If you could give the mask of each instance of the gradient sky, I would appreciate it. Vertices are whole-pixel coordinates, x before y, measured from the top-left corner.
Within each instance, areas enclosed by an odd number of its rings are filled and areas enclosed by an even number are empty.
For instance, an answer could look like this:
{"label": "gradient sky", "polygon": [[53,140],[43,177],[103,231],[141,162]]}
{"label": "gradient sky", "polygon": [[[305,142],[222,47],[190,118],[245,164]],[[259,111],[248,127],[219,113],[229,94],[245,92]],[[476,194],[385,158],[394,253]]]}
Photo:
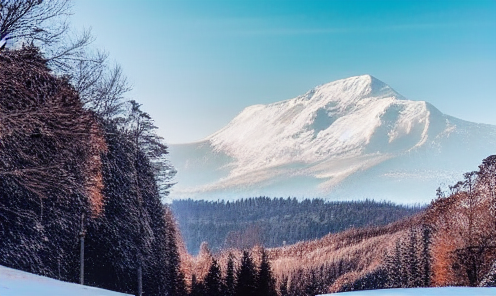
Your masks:
{"label": "gradient sky", "polygon": [[347,0],[324,1],[258,0],[177,0],[74,0],[72,25],[78,29],[91,28],[96,39],[94,46],[109,52],[112,62],[120,63],[134,88],[129,97],[143,103],[143,109],[152,115],[162,135],[168,143],[180,143],[200,140],[221,128],[246,107],[255,104],[264,104],[293,98],[320,84],[357,75],[370,74],[388,84],[408,99],[429,101],[444,113],[469,121],[496,124],[496,0],[397,1]]}

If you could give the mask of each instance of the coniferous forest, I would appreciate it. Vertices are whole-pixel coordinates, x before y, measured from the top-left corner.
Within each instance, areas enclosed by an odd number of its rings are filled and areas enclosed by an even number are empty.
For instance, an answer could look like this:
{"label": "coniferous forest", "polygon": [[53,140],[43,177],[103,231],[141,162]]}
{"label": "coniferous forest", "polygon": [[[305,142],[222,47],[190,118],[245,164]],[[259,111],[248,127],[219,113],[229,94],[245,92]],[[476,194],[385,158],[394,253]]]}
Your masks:
{"label": "coniferous forest", "polygon": [[[295,296],[369,289],[447,286],[496,286],[496,154],[483,159],[477,170],[463,174],[459,182],[445,188],[439,188],[427,206],[405,206],[376,201],[328,202],[320,199],[304,200],[265,197],[242,199],[234,202],[177,200],[170,205],[164,202],[174,181],[175,168],[167,161],[168,147],[158,135],[152,119],[138,102],[127,98],[130,87],[121,68],[108,62],[108,54],[91,48],[92,37],[89,30],[73,35],[65,17],[70,13],[70,0],[0,0],[0,83],[0,265],[54,278],[137,295],[246,296]],[[4,42],[14,37],[18,39],[15,46]]]}
{"label": "coniferous forest", "polygon": [[[352,228],[338,233],[328,234],[319,239],[303,241],[290,245],[266,249],[256,246],[249,250],[254,262],[262,262],[262,256],[266,256],[271,267],[271,272],[278,295],[312,295],[359,290],[397,288],[458,286],[496,286],[496,215],[494,210],[496,205],[496,155],[492,155],[483,160],[478,170],[464,174],[462,180],[444,190],[438,189],[436,198],[424,209],[414,215],[383,226],[370,226],[359,228]],[[234,257],[239,271],[244,262],[246,251],[239,248],[224,248],[213,255],[206,244],[202,244],[197,256],[188,255],[183,257],[183,268],[186,272],[186,281],[195,285],[202,284],[214,259],[221,267],[224,277],[224,282],[228,282],[229,267]]]}
{"label": "coniferous forest", "polygon": [[[119,66],[109,65],[107,53],[90,50],[92,38],[88,31],[72,36],[65,18],[70,12],[70,1],[24,1],[0,1],[0,40],[21,39],[16,48],[7,48],[3,42],[0,54],[0,234],[0,264],[6,266],[70,282],[78,282],[122,292],[138,294],[145,290],[148,295],[185,295],[185,287],[180,268],[176,226],[169,207],[162,202],[169,189],[174,170],[166,160],[167,147],[156,133],[156,129],[150,116],[142,110],[140,104],[124,97],[130,88]],[[80,250],[84,239],[84,275],[80,274]]]}
{"label": "coniferous forest", "polygon": [[197,255],[202,242],[207,242],[211,250],[218,251],[224,248],[234,248],[245,249],[260,245],[267,247],[277,247],[302,241],[320,238],[330,233],[336,233],[351,228],[386,225],[419,212],[424,208],[420,205],[412,206],[396,205],[390,202],[360,201],[338,202],[327,202],[321,199],[307,199],[300,201],[295,198],[276,198],[260,197],[228,201],[178,200],[174,200],[171,207],[177,220],[182,236],[189,252]]}
{"label": "coniferous forest", "polygon": [[144,289],[155,295],[165,291],[171,295],[183,295],[180,289],[179,255],[176,243],[176,230],[170,209],[162,203],[154,159],[166,153],[166,146],[153,137],[153,126],[148,116],[133,101],[126,116],[108,120],[84,108],[77,93],[67,80],[53,76],[49,71],[45,60],[37,48],[27,47],[20,50],[0,53],[1,162],[0,211],[1,221],[0,264],[68,281],[79,282],[79,242],[81,236],[85,236],[85,283],[122,292],[134,293],[136,289],[137,268],[142,268]]}

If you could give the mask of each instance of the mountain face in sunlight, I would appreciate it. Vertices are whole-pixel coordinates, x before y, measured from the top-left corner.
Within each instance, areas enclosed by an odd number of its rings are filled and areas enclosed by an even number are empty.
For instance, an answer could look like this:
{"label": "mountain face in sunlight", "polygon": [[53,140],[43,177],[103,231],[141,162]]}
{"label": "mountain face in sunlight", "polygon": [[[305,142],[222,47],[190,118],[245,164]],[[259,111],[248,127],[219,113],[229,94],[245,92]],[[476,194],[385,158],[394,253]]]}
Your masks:
{"label": "mountain face in sunlight", "polygon": [[225,127],[200,142],[170,146],[170,158],[178,172],[171,198],[233,199],[254,196],[270,196],[321,197],[331,200],[374,199],[408,203],[415,202],[429,202],[435,195],[435,189],[441,185],[449,185],[466,171],[476,166],[482,158],[494,153],[496,149],[496,126],[468,122],[444,114],[427,102],[408,100],[384,83],[369,75],[362,75],[332,82],[319,86],[296,98],[267,105],[255,105],[246,108]]}

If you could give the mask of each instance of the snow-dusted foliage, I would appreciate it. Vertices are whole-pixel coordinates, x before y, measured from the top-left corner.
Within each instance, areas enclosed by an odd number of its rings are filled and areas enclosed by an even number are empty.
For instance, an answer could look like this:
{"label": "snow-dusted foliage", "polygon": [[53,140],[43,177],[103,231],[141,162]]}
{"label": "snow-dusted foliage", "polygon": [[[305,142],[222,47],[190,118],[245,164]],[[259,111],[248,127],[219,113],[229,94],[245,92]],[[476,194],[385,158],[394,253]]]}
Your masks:
{"label": "snow-dusted foliage", "polygon": [[66,280],[75,280],[77,276],[77,254],[78,234],[80,230],[80,218],[83,213],[95,217],[101,215],[105,199],[102,194],[101,163],[100,153],[104,152],[106,148],[102,133],[94,116],[83,108],[76,92],[65,80],[52,76],[38,50],[33,47],[18,51],[0,52],[0,231],[2,238],[0,242],[0,260],[1,264],[40,274],[56,277]]}
{"label": "snow-dusted foliage", "polygon": [[479,285],[479,286],[484,287],[496,287],[496,261],[494,261],[494,262],[491,269],[490,270],[482,280]]}
{"label": "snow-dusted foliage", "polygon": [[[438,197],[428,206],[426,210],[406,219],[381,227],[370,227],[359,229],[350,229],[340,233],[327,235],[321,239],[301,242],[267,250],[278,293],[282,296],[311,295],[358,290],[447,286],[494,286],[494,269],[496,257],[496,235],[494,225],[496,219],[490,206],[494,201],[494,166],[496,157],[490,156],[484,159],[478,171],[465,174],[463,180],[450,187],[449,193],[438,189]],[[226,265],[229,259],[229,253],[234,253],[238,259],[244,255],[238,249],[228,249],[215,257],[221,266]],[[197,259],[189,267],[188,274],[209,265]],[[489,291],[461,289],[461,291]],[[387,291],[405,291],[392,289]],[[198,259],[203,256],[201,251]]]}
{"label": "snow-dusted foliage", "polygon": [[488,272],[496,258],[496,217],[491,209],[494,202],[494,182],[496,176],[493,169],[496,162],[496,157],[492,155],[485,159],[477,171],[464,174],[464,180],[449,187],[450,193],[441,193],[428,210],[429,219],[433,221],[432,225],[434,230],[432,253],[433,263],[433,285],[446,285],[459,284],[477,286]]}
{"label": "snow-dusted foliage", "polygon": [[[164,157],[168,149],[154,133],[155,128],[150,117],[139,109],[139,104],[134,104],[133,114],[121,113],[113,117],[86,110],[75,89],[65,78],[57,78],[51,73],[44,59],[36,48],[28,48],[17,51],[0,51],[0,155],[0,264],[7,266],[72,282],[79,281],[79,244],[81,236],[85,236],[85,283],[122,292],[135,293],[138,289],[138,266],[142,271],[142,289],[147,294],[185,295],[185,289],[179,262],[176,228],[170,209],[162,203],[161,190],[166,196],[173,170]],[[119,104],[123,102],[110,100],[109,104]],[[132,125],[142,119],[142,125]]]}

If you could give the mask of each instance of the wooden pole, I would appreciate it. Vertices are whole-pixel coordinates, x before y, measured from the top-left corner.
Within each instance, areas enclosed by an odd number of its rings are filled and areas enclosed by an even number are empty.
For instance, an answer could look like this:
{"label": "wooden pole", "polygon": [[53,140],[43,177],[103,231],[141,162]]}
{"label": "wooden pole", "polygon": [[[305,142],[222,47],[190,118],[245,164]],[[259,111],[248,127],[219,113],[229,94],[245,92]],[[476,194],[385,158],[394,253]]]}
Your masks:
{"label": "wooden pole", "polygon": [[81,225],[80,240],[81,244],[80,249],[80,284],[83,285],[84,285],[84,241],[85,237],[84,222],[84,212],[81,217]]}
{"label": "wooden pole", "polygon": [[138,264],[139,264],[138,269],[138,296],[142,296],[142,269],[141,258],[140,261]]}

